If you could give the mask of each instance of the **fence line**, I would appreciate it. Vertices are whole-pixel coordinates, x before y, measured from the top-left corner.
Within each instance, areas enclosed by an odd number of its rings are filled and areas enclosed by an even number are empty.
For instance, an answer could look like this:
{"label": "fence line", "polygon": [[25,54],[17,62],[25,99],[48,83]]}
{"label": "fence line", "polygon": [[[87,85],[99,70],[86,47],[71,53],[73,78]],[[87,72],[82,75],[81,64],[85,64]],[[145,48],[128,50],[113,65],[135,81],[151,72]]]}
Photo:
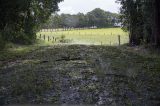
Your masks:
{"label": "fence line", "polygon": [[52,32],[65,31],[69,31],[76,30],[80,30],[93,29],[97,29],[97,26],[96,28],[94,27],[85,27],[83,28],[62,28],[48,29],[41,29],[40,32]]}
{"label": "fence line", "polygon": [[[49,35],[46,36],[44,33],[43,38],[41,34],[39,34],[39,36],[36,37],[39,39],[50,42],[51,40],[52,42],[58,42],[58,39],[60,39],[60,37],[49,36]],[[107,40],[106,40],[106,43],[102,41],[100,42],[101,45],[109,45],[112,46],[113,43],[111,42],[111,39],[110,42],[107,42]],[[116,43],[117,44],[120,46],[121,45],[121,36],[119,35],[117,37],[118,37],[118,40],[117,41],[118,43]],[[94,44],[96,42],[96,38],[90,38],[90,39],[94,39]],[[83,37],[83,39],[86,39]],[[48,39],[46,39],[48,37]],[[86,35],[86,32],[85,35]],[[107,43],[109,43],[107,44]],[[79,33],[80,34],[80,33]],[[92,33],[91,33],[92,34]],[[114,44],[115,44],[115,43]]]}

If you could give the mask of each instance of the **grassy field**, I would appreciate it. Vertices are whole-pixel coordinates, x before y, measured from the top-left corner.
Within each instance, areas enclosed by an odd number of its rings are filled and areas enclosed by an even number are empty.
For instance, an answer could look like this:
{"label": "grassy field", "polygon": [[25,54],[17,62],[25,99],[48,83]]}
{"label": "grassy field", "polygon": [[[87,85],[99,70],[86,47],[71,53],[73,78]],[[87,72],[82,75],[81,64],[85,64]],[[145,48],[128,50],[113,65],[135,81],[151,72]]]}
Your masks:
{"label": "grassy field", "polygon": [[[50,41],[51,42],[56,43],[59,43],[60,40],[64,41],[65,43],[65,41],[70,44],[77,44],[94,45],[114,45],[112,46],[118,45],[119,41],[118,43],[118,35],[120,35],[121,39],[121,44],[123,44],[128,43],[129,37],[128,38],[128,33],[123,31],[122,29],[118,28],[106,28],[102,29],[94,29],[78,30],[64,31],[48,32],[41,32],[37,33],[38,38],[44,39],[44,35],[46,36],[45,40],[48,41],[48,35],[50,38],[49,37]],[[53,42],[53,36],[55,40],[56,38],[56,42],[55,41]],[[41,38],[40,37],[40,33],[41,34]]]}

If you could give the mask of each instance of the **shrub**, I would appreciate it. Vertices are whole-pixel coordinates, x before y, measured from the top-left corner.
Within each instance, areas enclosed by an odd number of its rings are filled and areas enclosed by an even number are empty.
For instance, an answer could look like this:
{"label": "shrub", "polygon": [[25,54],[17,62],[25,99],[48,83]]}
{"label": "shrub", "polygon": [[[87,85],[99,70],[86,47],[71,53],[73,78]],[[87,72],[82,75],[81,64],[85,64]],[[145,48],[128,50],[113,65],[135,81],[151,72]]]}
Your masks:
{"label": "shrub", "polygon": [[68,38],[67,40],[65,35],[62,35],[59,41],[61,43],[69,43],[73,41],[69,39]]}
{"label": "shrub", "polygon": [[[14,32],[9,34],[12,36],[8,39],[6,39],[10,42],[12,42],[16,44],[31,44],[35,42],[36,38],[36,34],[32,33],[28,34],[26,34],[23,32],[18,32],[14,33]],[[5,35],[9,36],[6,32]]]}

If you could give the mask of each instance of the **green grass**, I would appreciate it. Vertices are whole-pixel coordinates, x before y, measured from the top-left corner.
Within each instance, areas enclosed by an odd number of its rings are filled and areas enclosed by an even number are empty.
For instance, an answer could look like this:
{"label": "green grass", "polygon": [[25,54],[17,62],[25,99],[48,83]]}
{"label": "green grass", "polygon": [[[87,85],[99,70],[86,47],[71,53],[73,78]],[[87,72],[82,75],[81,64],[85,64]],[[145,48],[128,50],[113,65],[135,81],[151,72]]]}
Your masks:
{"label": "green grass", "polygon": [[19,45],[10,43],[6,45],[8,46],[4,49],[5,50],[0,51],[0,67],[1,65],[1,61],[7,61],[11,60],[16,59],[23,56],[28,53],[33,51],[43,46],[48,46],[52,45],[50,43],[39,40],[37,40],[37,42],[35,44],[31,45]]}
{"label": "green grass", "polygon": [[61,40],[61,37],[64,36],[66,40],[71,41],[70,44],[77,44],[94,45],[111,45],[113,46],[118,45],[119,41],[118,43],[118,35],[122,36],[121,37],[121,44],[129,43],[128,42],[129,40],[128,33],[123,31],[122,29],[118,28],[106,28],[102,29],[94,29],[78,30],[65,31],[49,32],[41,32],[37,33],[38,39],[41,33],[42,37],[40,38],[43,39],[43,35],[46,35],[46,40],[45,38],[46,42],[48,40],[48,36],[50,37],[51,41],[53,41],[53,37],[57,39],[57,40],[57,42],[53,42],[56,43],[58,42],[58,40]]}

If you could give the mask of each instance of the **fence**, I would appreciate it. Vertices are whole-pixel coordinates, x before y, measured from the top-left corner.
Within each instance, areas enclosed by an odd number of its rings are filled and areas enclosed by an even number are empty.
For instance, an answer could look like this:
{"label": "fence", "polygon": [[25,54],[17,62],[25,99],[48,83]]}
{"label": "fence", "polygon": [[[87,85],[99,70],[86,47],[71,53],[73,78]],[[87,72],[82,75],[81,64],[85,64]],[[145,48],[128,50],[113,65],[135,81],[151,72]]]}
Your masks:
{"label": "fence", "polygon": [[62,28],[48,29],[41,29],[40,32],[50,32],[63,31],[67,31],[76,30],[80,30],[93,29],[97,29],[97,27],[88,27],[78,28],[68,27],[64,27],[66,28]]}
{"label": "fence", "polygon": [[[48,42],[57,43],[61,43],[59,41],[63,39],[64,41],[65,39],[65,35],[62,34],[62,36],[56,37],[52,35],[47,35],[43,34],[45,35],[39,34],[39,36],[37,36],[37,39],[40,39]],[[112,44],[114,43],[110,40],[109,42],[105,41],[107,42],[103,41],[100,41],[99,43],[100,45],[104,45],[108,43],[109,43],[110,47],[111,46],[116,44]],[[119,45],[120,47],[121,43],[121,36],[119,35],[117,35],[117,45]],[[94,45],[96,43],[92,42],[94,43],[89,43],[92,44]],[[85,37],[87,35],[85,32]],[[93,35],[93,33],[89,34],[92,35]],[[93,40],[96,42],[96,39]],[[81,35],[81,33],[78,34]],[[106,35],[105,32],[104,35]],[[64,36],[64,38],[61,37]],[[94,38],[89,38],[92,39]],[[84,37],[83,39],[85,39]],[[72,40],[74,40],[73,38]],[[69,34],[69,33],[68,32],[68,34]]]}

